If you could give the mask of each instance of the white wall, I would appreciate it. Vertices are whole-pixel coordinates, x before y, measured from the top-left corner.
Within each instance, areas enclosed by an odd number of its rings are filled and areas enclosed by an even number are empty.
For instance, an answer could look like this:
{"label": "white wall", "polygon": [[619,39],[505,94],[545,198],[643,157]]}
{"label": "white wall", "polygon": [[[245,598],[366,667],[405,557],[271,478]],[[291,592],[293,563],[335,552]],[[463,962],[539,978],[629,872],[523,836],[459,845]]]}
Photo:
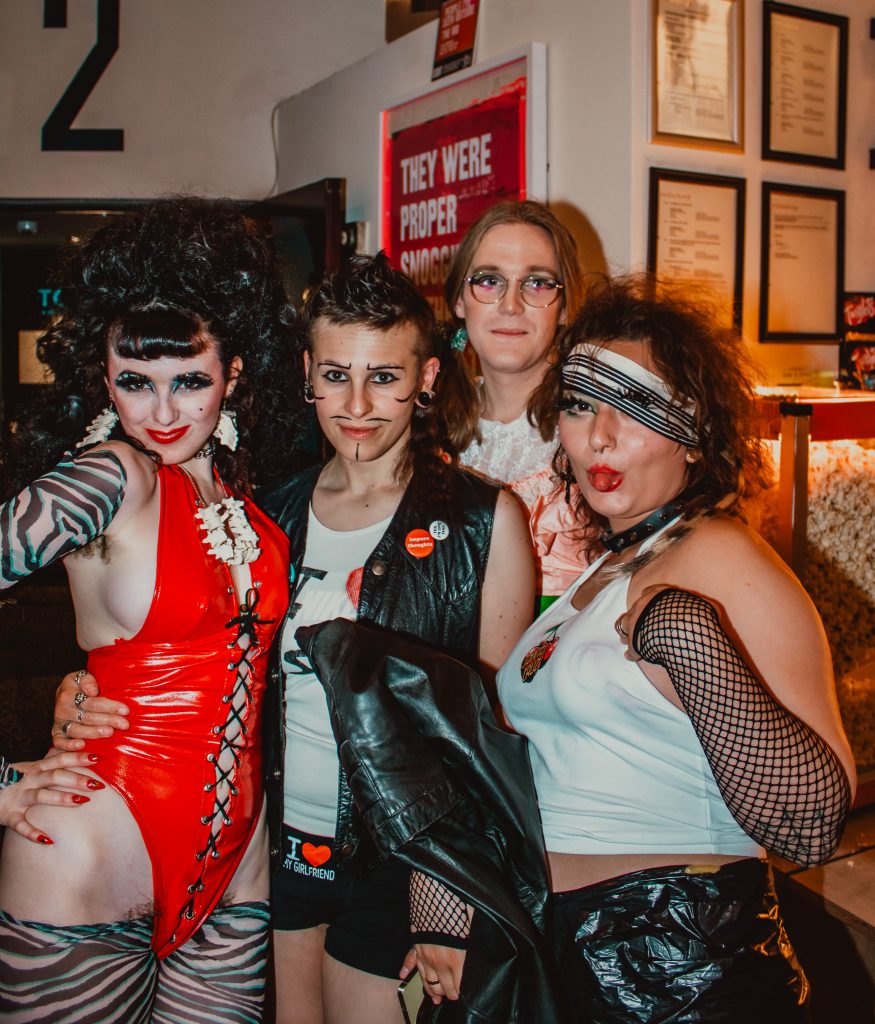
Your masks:
{"label": "white wall", "polygon": [[[433,22],[387,46],[383,42],[385,0],[127,0],[121,0],[120,47],[75,125],[125,129],[125,151],[120,153],[40,152],[40,128],[95,40],[96,0],[68,0],[68,28],[44,29],[42,0],[4,0],[0,5],[0,197],[126,197],[185,190],[254,198],[332,175],[348,178],[348,218],[372,223],[371,248],[377,246],[379,109],[428,82],[437,27]],[[477,57],[482,62],[533,40],[548,44],[548,142],[550,203],[576,235],[588,268],[621,270],[642,265],[646,252],[647,168],[656,165],[746,177],[748,184],[744,329],[773,380],[795,380],[836,367],[834,346],[760,345],[756,340],[759,269],[760,184],[763,179],[846,189],[848,197],[846,287],[875,291],[875,173],[868,170],[868,149],[875,145],[875,42],[868,39],[869,0],[811,0],[812,6],[851,16],[851,36],[847,171],[841,172],[760,161],[761,0],[746,0],[745,154],[736,155],[647,143],[649,0],[482,0]],[[277,103],[278,178],[271,135],[271,112]]]}
{"label": "white wall", "polygon": [[[850,290],[875,290],[875,172],[868,170],[868,150],[875,145],[875,42],[868,39],[869,0],[817,0],[816,8],[851,16],[850,35],[847,170],[842,172],[760,160],[762,0],[747,0],[745,24],[745,152],[739,155],[648,143],[649,0],[482,0],[476,57],[480,63],[531,40],[548,45],[548,123],[549,202],[577,236],[587,268],[624,270],[642,266],[646,257],[648,167],[659,166],[744,177],[748,184],[746,224],[744,333],[770,380],[778,382],[820,382],[838,367],[835,345],[759,344],[757,332],[760,269],[760,185],[763,179],[847,190],[846,286]],[[437,25],[430,24],[381,49],[279,106],[279,187],[284,190],[330,174],[348,179],[348,217],[371,224],[370,247],[376,248],[378,235],[379,111],[385,104],[428,83]]]}
{"label": "white wall", "polygon": [[[762,344],[758,342],[761,227],[761,182],[766,181],[846,190],[846,290],[875,291],[875,172],[868,169],[869,149],[875,146],[875,41],[869,39],[869,21],[875,10],[867,0],[792,0],[797,5],[850,17],[849,48],[846,171],[840,171],[760,159],[762,127],[762,0],[747,0],[745,18],[745,98],[744,153],[730,153],[647,143],[648,101],[647,68],[640,64],[632,116],[634,181],[631,199],[633,210],[630,252],[633,259],[644,260],[646,252],[648,173],[651,165],[745,178],[747,183],[743,331],[770,380],[777,383],[805,381],[827,385],[838,364],[836,345]],[[647,53],[647,20],[640,16],[635,22],[635,51]]]}
{"label": "white wall", "polygon": [[[631,91],[629,70],[631,5],[643,0],[482,0],[476,56],[480,63],[533,40],[548,43],[548,95],[549,199],[579,238],[587,265],[603,270],[606,262],[626,262],[629,248],[630,141],[629,118]],[[348,178],[347,204],[350,219],[366,220],[372,225],[372,247],[377,245],[379,141],[379,110],[390,101],[428,83],[437,31],[435,22],[415,31],[281,105],[278,114],[280,189],[288,189],[322,176],[342,175]]]}
{"label": "white wall", "polygon": [[270,114],[277,102],[383,45],[385,0],[231,0],[120,0],[120,47],[73,127],[124,128],[126,149],[120,153],[40,152],[41,127],[95,41],[96,0],[68,0],[68,28],[43,29],[43,0],[2,0],[0,7],[0,195],[4,197],[142,197],[183,190],[245,198],[262,198],[274,185],[275,163]]}

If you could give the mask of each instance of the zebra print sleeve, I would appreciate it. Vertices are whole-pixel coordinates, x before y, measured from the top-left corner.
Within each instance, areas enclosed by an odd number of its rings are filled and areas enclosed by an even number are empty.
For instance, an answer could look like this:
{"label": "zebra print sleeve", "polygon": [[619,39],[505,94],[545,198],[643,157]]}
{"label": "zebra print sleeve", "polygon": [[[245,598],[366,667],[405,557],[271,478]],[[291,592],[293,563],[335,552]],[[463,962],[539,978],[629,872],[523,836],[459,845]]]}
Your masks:
{"label": "zebra print sleeve", "polygon": [[92,452],[77,457],[67,456],[56,466],[7,502],[0,504],[0,589],[8,588],[35,571],[86,545],[106,529],[122,504],[127,476],[118,457],[110,451]]}

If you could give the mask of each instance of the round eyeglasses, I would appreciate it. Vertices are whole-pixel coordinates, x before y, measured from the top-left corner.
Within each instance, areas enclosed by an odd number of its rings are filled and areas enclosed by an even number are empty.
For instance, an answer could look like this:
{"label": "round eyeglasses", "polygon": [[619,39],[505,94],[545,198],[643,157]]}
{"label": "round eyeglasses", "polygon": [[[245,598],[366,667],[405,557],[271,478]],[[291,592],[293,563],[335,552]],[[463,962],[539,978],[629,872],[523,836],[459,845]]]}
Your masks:
{"label": "round eyeglasses", "polygon": [[498,273],[482,271],[465,278],[473,296],[477,301],[486,304],[498,303],[506,293],[509,281],[516,281],[522,299],[529,307],[544,308],[553,304],[565,286],[550,276],[535,274],[530,274],[522,278],[507,278]]}

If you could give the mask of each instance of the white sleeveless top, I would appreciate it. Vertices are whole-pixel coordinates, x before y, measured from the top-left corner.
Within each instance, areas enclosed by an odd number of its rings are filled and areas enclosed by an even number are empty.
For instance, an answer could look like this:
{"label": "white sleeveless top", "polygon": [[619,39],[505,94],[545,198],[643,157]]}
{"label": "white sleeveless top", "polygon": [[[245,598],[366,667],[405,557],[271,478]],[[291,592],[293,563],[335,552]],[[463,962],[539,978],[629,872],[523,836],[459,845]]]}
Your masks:
{"label": "white sleeveless top", "polygon": [[333,838],[336,827],[338,791],[338,756],[324,691],[309,662],[294,640],[296,628],[338,618],[356,619],[362,567],[386,531],[392,516],[362,529],[350,531],[332,531],[319,521],[310,507],[306,547],[301,572],[304,582],[300,585],[281,634],[285,721],[284,796],[284,822],[302,831]]}
{"label": "white sleeveless top", "polygon": [[570,603],[579,585],[600,566],[606,555],[596,561],[526,632],[498,674],[498,693],[506,715],[514,729],[527,737],[547,851],[580,854],[678,853],[759,856],[762,849],[743,832],[726,807],[688,715],[660,694],[636,663],[628,661],[613,624],[627,609],[629,576],[621,576],[607,584],[584,610],[577,612]]}

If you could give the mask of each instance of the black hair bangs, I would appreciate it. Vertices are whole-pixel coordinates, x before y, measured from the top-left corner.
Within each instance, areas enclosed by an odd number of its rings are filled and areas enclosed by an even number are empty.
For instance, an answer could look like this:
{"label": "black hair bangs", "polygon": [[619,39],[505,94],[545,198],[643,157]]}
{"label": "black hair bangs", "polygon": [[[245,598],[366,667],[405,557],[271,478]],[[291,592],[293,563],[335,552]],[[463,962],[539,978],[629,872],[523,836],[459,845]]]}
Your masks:
{"label": "black hair bangs", "polygon": [[118,357],[149,360],[165,357],[187,358],[201,354],[213,340],[206,324],[194,314],[180,309],[155,307],[149,309],[126,312],[113,323],[108,333],[108,342]]}

